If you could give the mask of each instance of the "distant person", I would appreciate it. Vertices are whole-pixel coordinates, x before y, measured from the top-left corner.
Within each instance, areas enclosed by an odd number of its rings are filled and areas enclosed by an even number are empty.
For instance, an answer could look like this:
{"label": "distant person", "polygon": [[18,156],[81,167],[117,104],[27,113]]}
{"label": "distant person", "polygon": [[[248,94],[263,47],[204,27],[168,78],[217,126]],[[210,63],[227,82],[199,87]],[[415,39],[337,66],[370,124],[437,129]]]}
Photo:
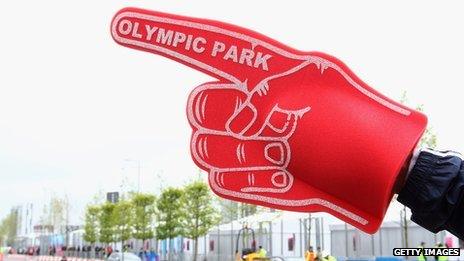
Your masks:
{"label": "distant person", "polygon": [[150,249],[147,255],[148,255],[149,258],[147,259],[150,261],[157,261],[157,256],[153,248],[150,248]]}
{"label": "distant person", "polygon": [[312,246],[309,246],[309,249],[306,251],[305,256],[305,261],[315,261],[316,258],[316,254],[315,254]]}
{"label": "distant person", "polygon": [[323,260],[323,254],[320,246],[318,246],[317,249],[316,256],[316,260],[321,261]]}
{"label": "distant person", "polygon": [[333,256],[328,253],[324,253],[323,255],[324,261],[337,261],[337,259]]}
{"label": "distant person", "polygon": [[108,246],[107,249],[107,253],[106,251],[107,255],[106,256],[107,258],[112,254],[113,250],[111,246]]}
{"label": "distant person", "polygon": [[[442,256],[437,256],[436,260],[437,259],[439,261],[448,261],[448,256],[440,255]],[[438,243],[437,246],[439,248],[448,248],[442,243]]]}
{"label": "distant person", "polygon": [[[424,256],[423,250],[420,255],[417,258],[418,261],[425,261],[427,260],[426,256]],[[419,246],[419,248],[420,248],[424,249],[425,247],[425,242],[421,242]]]}
{"label": "distant person", "polygon": [[263,258],[267,256],[267,251],[261,246],[259,246],[259,250],[257,252],[258,256]]}

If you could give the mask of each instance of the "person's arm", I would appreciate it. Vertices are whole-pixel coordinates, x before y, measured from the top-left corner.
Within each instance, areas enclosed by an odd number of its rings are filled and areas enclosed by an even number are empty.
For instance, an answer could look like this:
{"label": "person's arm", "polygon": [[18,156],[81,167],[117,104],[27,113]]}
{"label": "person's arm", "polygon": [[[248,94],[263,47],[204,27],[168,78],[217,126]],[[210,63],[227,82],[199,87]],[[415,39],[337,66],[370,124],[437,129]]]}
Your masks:
{"label": "person's arm", "polygon": [[436,233],[442,230],[447,230],[459,238],[464,240],[464,167],[463,156],[458,153],[450,151],[436,151],[428,149],[422,149],[413,161],[407,179],[404,186],[400,191],[398,197],[398,201],[411,209],[412,215],[411,220],[432,232]]}

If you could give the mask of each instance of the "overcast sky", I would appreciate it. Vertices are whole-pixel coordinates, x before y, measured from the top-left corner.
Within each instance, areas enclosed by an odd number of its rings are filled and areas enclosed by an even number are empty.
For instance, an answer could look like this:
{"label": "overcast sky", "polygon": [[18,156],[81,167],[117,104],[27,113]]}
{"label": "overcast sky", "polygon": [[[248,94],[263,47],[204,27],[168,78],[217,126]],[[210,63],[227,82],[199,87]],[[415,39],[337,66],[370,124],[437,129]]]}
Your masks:
{"label": "overcast sky", "polygon": [[137,188],[137,160],[141,163],[142,190],[155,192],[160,189],[159,179],[164,180],[164,185],[181,185],[199,173],[191,158],[189,150],[190,128],[185,114],[186,100],[191,89],[210,78],[205,75],[161,57],[121,47],[111,39],[109,25],[114,12],[128,5],[183,15],[220,20],[250,28],[299,49],[323,51],[341,59],[365,82],[390,97],[398,99],[403,91],[407,91],[411,104],[424,104],[431,125],[437,134],[440,147],[464,151],[464,126],[462,118],[464,42],[463,31],[464,21],[462,1],[386,1],[303,1],[292,5],[290,1],[239,1],[116,1],[0,1],[0,217],[4,216],[13,205],[32,202],[38,210],[50,195],[68,196],[73,205],[73,221],[78,223],[84,207],[96,192],[117,190],[125,178],[127,190]]}

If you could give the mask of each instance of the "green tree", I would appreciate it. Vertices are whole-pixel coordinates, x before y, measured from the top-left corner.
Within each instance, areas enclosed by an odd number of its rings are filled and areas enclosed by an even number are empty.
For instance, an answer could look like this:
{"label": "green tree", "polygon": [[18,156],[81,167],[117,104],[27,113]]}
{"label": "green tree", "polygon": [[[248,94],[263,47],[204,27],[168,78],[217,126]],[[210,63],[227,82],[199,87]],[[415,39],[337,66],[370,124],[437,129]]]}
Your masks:
{"label": "green tree", "polygon": [[144,244],[146,240],[154,237],[153,228],[155,209],[155,203],[156,199],[154,195],[141,193],[136,193],[132,195],[131,200],[134,209],[135,215],[133,223],[134,227],[134,232],[133,234],[134,238],[142,240]]}
{"label": "green tree", "polygon": [[241,218],[253,215],[257,213],[258,213],[258,206],[256,205],[244,203],[240,203],[239,206],[241,216],[240,214],[240,216]]}
{"label": "green tree", "polygon": [[115,206],[113,212],[113,216],[112,218],[114,223],[115,233],[115,241],[120,241],[121,243],[122,249],[124,249],[125,241],[132,237],[132,233],[134,217],[134,211],[133,206],[131,202],[126,200],[118,202]]}
{"label": "green tree", "polygon": [[18,209],[16,208],[12,208],[9,214],[1,221],[0,226],[0,246],[4,245],[6,242],[6,245],[11,246],[13,244],[17,234],[18,216]]}
{"label": "green tree", "polygon": [[169,255],[169,260],[172,260],[172,239],[182,234],[183,203],[183,192],[181,189],[173,188],[166,188],[161,194],[159,199],[156,204],[157,212],[157,225],[156,230],[157,238],[162,240],[164,239],[168,239],[170,248]]}
{"label": "green tree", "polygon": [[[84,224],[84,234],[83,236],[85,241],[90,243],[92,246],[93,251],[94,251],[94,246],[94,244],[98,241],[99,235],[99,228],[100,212],[101,208],[97,205],[88,205],[86,209]],[[92,256],[95,257],[95,252],[94,252],[93,253]]]}
{"label": "green tree", "polygon": [[15,208],[11,208],[11,210],[5,218],[3,218],[1,223],[0,224],[0,246],[5,245],[5,244],[8,246],[12,246],[16,237],[18,228],[18,211],[19,211],[17,207],[13,207]]}
{"label": "green tree", "polygon": [[[428,126],[425,131],[418,144],[422,147],[436,148],[437,146],[437,138],[436,134],[433,130],[432,126]],[[409,99],[406,91],[403,91],[400,100],[401,103],[408,105]],[[424,112],[424,106],[425,105],[422,104],[415,106],[415,109],[421,112]]]}
{"label": "green tree", "polygon": [[183,224],[183,235],[194,240],[194,252],[193,261],[197,261],[198,245],[198,238],[206,234],[213,226],[217,224],[220,218],[212,204],[212,197],[208,185],[200,181],[196,181],[184,187],[183,206],[184,211]]}
{"label": "green tree", "polygon": [[[419,143],[421,147],[426,147],[431,148],[433,149],[437,147],[437,137],[435,132],[434,131],[432,126],[428,126],[425,131],[422,137],[421,138]],[[417,110],[422,112],[424,111],[423,107],[425,107],[422,105],[420,105],[416,107]]]}
{"label": "green tree", "polygon": [[15,238],[16,239],[18,229],[19,213],[19,209],[14,209],[11,213],[8,222],[8,228],[9,226],[8,233],[8,238],[7,242],[11,247],[14,243]]}
{"label": "green tree", "polygon": [[253,215],[263,210],[259,209],[258,206],[250,204],[237,202],[222,198],[216,197],[222,216],[221,222],[226,223],[231,222],[240,218],[244,218],[248,216]]}
{"label": "green tree", "polygon": [[115,228],[114,215],[113,213],[115,208],[115,204],[107,202],[101,205],[100,209],[99,222],[99,241],[108,245],[109,243],[114,242],[115,242]]}
{"label": "green tree", "polygon": [[6,245],[5,244],[6,237],[7,233],[7,228],[5,220],[7,218],[5,218],[1,221],[0,226],[0,246]]}
{"label": "green tree", "polygon": [[17,235],[19,211],[18,207],[13,207],[10,212],[2,221],[1,228],[3,236],[3,240],[5,241],[8,246],[13,246],[15,240]]}
{"label": "green tree", "polygon": [[55,195],[54,194],[51,198],[49,203],[44,206],[42,214],[40,217],[40,221],[41,225],[49,225],[53,227],[53,231],[51,232],[57,233],[61,233],[65,232],[65,227],[67,223],[69,209],[69,205],[66,198],[61,198]]}
{"label": "green tree", "polygon": [[214,196],[216,200],[220,210],[221,214],[221,223],[228,223],[239,218],[240,216],[240,203],[226,199],[218,197],[219,196]]}

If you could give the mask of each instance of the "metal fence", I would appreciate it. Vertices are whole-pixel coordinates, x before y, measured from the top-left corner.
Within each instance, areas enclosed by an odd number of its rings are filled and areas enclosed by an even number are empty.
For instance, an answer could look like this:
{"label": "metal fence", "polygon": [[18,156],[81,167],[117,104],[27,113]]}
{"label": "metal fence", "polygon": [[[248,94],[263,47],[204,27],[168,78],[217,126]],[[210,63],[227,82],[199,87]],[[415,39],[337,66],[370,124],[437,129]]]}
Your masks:
{"label": "metal fence", "polygon": [[446,232],[440,232],[436,234],[430,232],[412,222],[408,227],[407,238],[406,243],[406,234],[400,224],[393,222],[389,222],[382,225],[378,232],[372,235],[360,231],[349,225],[339,225],[331,226],[331,249],[334,256],[344,257],[374,259],[374,257],[393,256],[393,248],[404,247],[418,247],[421,242],[425,242],[427,247],[435,247],[438,241],[444,243]]}
{"label": "metal fence", "polygon": [[[238,240],[238,252],[240,253],[244,248],[253,246],[257,248],[261,246],[268,252],[268,256],[282,257],[286,260],[303,260],[305,251],[311,246],[315,249],[319,247],[324,250],[330,250],[330,254],[334,256],[339,260],[353,259],[366,260],[372,260],[376,257],[387,257],[392,256],[392,249],[398,247],[417,247],[421,242],[425,242],[427,247],[433,247],[438,242],[442,242],[446,240],[445,232],[433,234],[413,223],[408,227],[407,244],[404,230],[396,222],[384,223],[378,232],[373,235],[366,234],[348,225],[325,225],[323,217],[309,217],[291,220],[281,219],[257,222],[250,224],[231,223],[226,225],[221,225],[213,229],[205,236],[198,239],[198,260],[219,261],[235,260]],[[140,249],[156,252],[162,260],[167,260],[170,252],[175,261],[187,261],[192,260],[194,249],[194,240],[186,238],[179,237],[172,240],[149,240],[144,244],[139,240],[131,239],[126,242],[130,247],[130,251],[145,258],[144,254],[140,253]],[[40,246],[43,255],[49,247],[66,244],[63,235],[44,235],[34,238],[21,238],[18,242],[18,247]],[[94,252],[82,251],[84,245],[88,245],[82,238],[82,233],[77,232],[67,236],[68,249],[65,255],[87,258],[91,258]],[[254,242],[251,233],[245,233],[238,237],[239,230],[245,226],[253,228],[255,235]],[[112,244],[114,249],[120,249],[120,244]],[[98,252],[97,257],[102,258],[102,252]]]}
{"label": "metal fence", "polygon": [[[231,224],[228,230],[223,226],[217,228],[210,231],[208,235],[199,239],[199,251],[201,260],[216,261],[235,260],[236,250],[240,253],[244,248],[253,246],[257,249],[261,246],[266,250],[269,256],[279,258],[285,258],[285,260],[303,260],[304,254],[310,244],[311,246],[324,248],[330,238],[329,230],[324,230],[323,222],[323,218],[309,218],[298,219],[289,222],[282,219],[273,221],[264,221],[249,225],[254,230],[255,238],[254,243],[250,233],[242,235],[238,238],[239,231],[243,226],[234,226]],[[191,248],[184,248],[184,252],[183,260],[190,260],[192,253]],[[189,239],[185,239],[187,244],[190,245]],[[238,239],[238,249],[236,247]]]}

